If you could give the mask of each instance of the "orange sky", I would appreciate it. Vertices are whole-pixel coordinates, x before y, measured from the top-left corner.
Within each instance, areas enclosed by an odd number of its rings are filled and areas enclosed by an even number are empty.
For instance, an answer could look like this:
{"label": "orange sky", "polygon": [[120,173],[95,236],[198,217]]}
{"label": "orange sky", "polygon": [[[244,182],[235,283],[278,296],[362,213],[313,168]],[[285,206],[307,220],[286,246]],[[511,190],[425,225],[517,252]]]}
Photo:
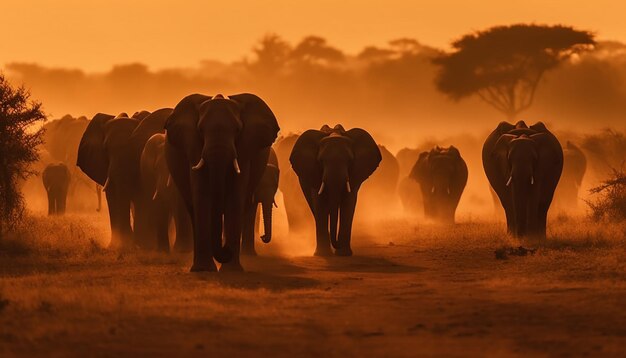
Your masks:
{"label": "orange sky", "polygon": [[193,66],[203,59],[237,60],[247,55],[257,39],[265,33],[274,32],[293,42],[308,34],[324,35],[334,45],[353,53],[370,44],[383,45],[387,40],[399,37],[414,37],[426,44],[442,47],[463,33],[494,25],[518,22],[562,23],[597,32],[599,39],[626,41],[626,27],[624,23],[626,0],[577,1],[573,0],[446,0],[424,1],[396,0],[253,0],[227,1],[188,0],[0,0],[0,35],[0,64],[15,61],[37,62],[49,66],[77,67],[89,70],[105,70],[115,63],[143,62],[154,68]]}

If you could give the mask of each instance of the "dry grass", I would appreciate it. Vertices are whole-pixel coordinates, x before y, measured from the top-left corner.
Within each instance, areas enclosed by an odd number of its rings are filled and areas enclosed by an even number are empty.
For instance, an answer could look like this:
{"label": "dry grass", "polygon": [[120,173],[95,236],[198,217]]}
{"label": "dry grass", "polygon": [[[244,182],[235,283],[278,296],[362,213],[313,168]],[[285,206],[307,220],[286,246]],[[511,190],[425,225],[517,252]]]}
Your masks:
{"label": "dry grass", "polygon": [[310,247],[309,238],[290,238],[278,234],[274,243],[262,247],[260,258],[245,258],[246,274],[187,273],[191,256],[133,252],[121,254],[102,248],[107,236],[106,223],[94,217],[77,215],[63,218],[31,217],[22,236],[2,245],[0,261],[0,356],[65,355],[163,355],[303,356],[528,355],[623,355],[626,288],[626,225],[598,223],[568,216],[551,225],[547,242],[536,244],[536,254],[497,261],[493,251],[505,246],[534,245],[508,238],[501,223],[470,221],[451,227],[414,222],[399,218],[357,227],[354,234],[354,258],[319,258],[304,254],[284,253],[290,239],[295,247]]}

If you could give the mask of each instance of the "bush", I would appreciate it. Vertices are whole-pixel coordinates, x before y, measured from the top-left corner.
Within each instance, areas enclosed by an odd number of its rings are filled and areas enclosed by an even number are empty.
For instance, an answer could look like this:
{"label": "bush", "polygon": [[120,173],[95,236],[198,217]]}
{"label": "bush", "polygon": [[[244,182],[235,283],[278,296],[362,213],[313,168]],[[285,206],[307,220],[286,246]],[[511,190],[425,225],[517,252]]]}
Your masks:
{"label": "bush", "polygon": [[613,221],[622,221],[626,220],[626,173],[623,167],[620,169],[612,169],[612,173],[609,179],[603,181],[601,185],[591,189],[591,194],[598,195],[598,199],[586,201],[591,210],[591,215],[594,220],[600,220],[604,218]]}
{"label": "bush", "polygon": [[42,143],[43,130],[36,128],[39,123],[45,120],[45,115],[41,108],[41,104],[31,100],[29,92],[23,87],[14,88],[0,72],[0,241],[6,229],[12,229],[22,216],[24,206],[22,196],[18,188],[18,182],[35,173],[30,169],[30,165],[38,160],[37,146]]}

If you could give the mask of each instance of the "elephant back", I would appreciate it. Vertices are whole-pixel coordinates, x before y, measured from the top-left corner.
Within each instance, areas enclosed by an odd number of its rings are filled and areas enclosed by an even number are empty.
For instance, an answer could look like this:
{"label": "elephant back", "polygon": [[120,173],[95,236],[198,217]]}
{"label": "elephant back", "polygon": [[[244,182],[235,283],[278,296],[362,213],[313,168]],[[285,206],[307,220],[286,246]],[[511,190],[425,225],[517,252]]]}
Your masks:
{"label": "elephant back", "polygon": [[138,162],[145,145],[149,139],[156,134],[165,134],[165,123],[173,111],[173,108],[164,108],[148,114],[144,117],[133,131],[130,138],[133,153],[132,154]]}

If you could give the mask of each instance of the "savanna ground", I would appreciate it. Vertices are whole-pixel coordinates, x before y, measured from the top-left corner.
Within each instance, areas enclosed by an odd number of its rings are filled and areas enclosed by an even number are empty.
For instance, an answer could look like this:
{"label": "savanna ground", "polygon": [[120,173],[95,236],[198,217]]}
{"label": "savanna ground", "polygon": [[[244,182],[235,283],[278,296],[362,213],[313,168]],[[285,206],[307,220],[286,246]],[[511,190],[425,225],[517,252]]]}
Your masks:
{"label": "savanna ground", "polygon": [[[115,252],[104,249],[108,226],[102,216],[73,214],[62,218],[35,217],[27,220],[28,230],[15,241],[7,241],[0,248],[0,356],[206,356],[212,353],[228,356],[502,356],[624,356],[626,351],[626,225],[594,223],[563,217],[552,222],[548,240],[532,255],[496,259],[494,252],[501,247],[527,245],[508,238],[501,223],[467,220],[452,228],[418,223],[404,219],[390,219],[374,225],[359,225],[354,235],[354,258],[312,258],[312,240],[277,235],[271,245],[260,247],[260,257],[244,259],[246,273],[188,273],[191,257],[187,254],[166,255],[136,252]],[[290,247],[300,247],[299,253],[284,253]]]}

